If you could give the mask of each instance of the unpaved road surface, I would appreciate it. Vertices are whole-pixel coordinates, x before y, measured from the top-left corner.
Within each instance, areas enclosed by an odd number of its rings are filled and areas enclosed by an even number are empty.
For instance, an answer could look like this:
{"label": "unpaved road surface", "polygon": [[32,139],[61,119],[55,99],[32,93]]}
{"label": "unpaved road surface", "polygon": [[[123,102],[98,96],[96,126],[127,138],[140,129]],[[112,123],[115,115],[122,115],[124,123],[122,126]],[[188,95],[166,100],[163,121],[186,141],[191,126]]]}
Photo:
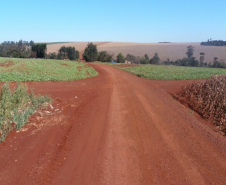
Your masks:
{"label": "unpaved road surface", "polygon": [[44,184],[74,185],[87,184],[125,185],[152,184],[196,184],[226,184],[226,139],[206,124],[204,120],[172,98],[169,93],[173,93],[180,89],[187,82],[177,81],[154,81],[140,78],[110,66],[92,64],[101,75],[93,78],[72,82],[62,82],[28,83],[29,87],[34,87],[36,92],[49,95],[54,99],[53,108],[49,108],[47,113],[43,110],[32,117],[30,122],[23,131],[12,133],[5,142],[0,145],[0,185],[15,184],[19,185]]}

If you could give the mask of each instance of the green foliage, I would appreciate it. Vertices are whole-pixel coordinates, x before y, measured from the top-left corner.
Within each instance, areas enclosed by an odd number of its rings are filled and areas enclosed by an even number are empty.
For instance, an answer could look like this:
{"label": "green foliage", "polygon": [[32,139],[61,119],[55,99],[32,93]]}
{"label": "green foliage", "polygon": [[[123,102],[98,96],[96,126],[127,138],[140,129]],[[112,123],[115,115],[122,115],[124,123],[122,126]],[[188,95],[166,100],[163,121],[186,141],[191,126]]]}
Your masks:
{"label": "green foliage", "polygon": [[9,81],[16,81],[20,82],[25,81],[70,81],[75,80],[82,79],[95,76],[98,74],[92,67],[88,66],[84,63],[80,63],[71,61],[53,60],[41,59],[18,59],[0,58],[0,81],[4,82]]}
{"label": "green foliage", "polygon": [[41,107],[42,106],[44,102],[48,102],[52,100],[49,97],[45,96],[35,96],[33,92],[29,94],[27,92],[28,88],[24,85],[19,85],[18,83],[16,87],[12,92],[10,89],[8,84],[4,84],[2,88],[0,96],[0,142],[4,140],[10,132],[14,129],[18,130],[26,124],[29,117],[29,116],[33,114],[36,109]]}
{"label": "green foliage", "polygon": [[119,53],[117,56],[117,62],[120,63],[124,63],[125,61],[125,57],[121,54],[123,53]]}
{"label": "green foliage", "polygon": [[34,58],[38,57],[36,58],[45,58],[47,48],[47,44],[45,43],[43,44],[34,44],[31,48],[34,53],[35,51],[36,57],[33,57]]}
{"label": "green foliage", "polygon": [[152,59],[150,59],[150,64],[159,64],[160,58],[158,57],[158,53],[155,53]]}
{"label": "green foliage", "polygon": [[98,57],[98,53],[97,46],[92,43],[88,43],[88,44],[83,54],[83,58],[86,60],[84,61],[91,62],[97,61]]}
{"label": "green foliage", "polygon": [[34,43],[33,41],[27,42],[29,41],[24,41],[20,40],[19,42],[10,41],[6,41],[0,44],[0,57],[6,57],[23,58],[29,58],[30,56],[31,50],[30,50],[33,43]]}
{"label": "green foliage", "polygon": [[206,79],[214,75],[226,74],[226,71],[223,69],[218,69],[201,67],[197,68],[191,67],[183,67],[173,66],[153,65],[142,65],[130,67],[120,67],[120,64],[117,65],[113,65],[119,68],[134,74],[138,76],[151,79],[162,80],[178,80],[197,79]]}
{"label": "green foliage", "polygon": [[99,51],[98,58],[97,60],[103,62],[111,62],[113,57],[114,56],[108,53],[106,52],[108,51],[101,51],[100,53]]}
{"label": "green foliage", "polygon": [[193,57],[194,47],[192,47],[191,45],[187,47],[187,52],[186,53],[188,57],[188,58]]}
{"label": "green foliage", "polygon": [[77,60],[79,57],[79,53],[76,49],[75,51],[75,47],[70,47],[72,46],[67,47],[63,46],[59,49],[58,56],[59,57],[57,58],[62,59]]}
{"label": "green foliage", "polygon": [[149,61],[149,56],[146,54],[145,53],[144,58],[146,61]]}

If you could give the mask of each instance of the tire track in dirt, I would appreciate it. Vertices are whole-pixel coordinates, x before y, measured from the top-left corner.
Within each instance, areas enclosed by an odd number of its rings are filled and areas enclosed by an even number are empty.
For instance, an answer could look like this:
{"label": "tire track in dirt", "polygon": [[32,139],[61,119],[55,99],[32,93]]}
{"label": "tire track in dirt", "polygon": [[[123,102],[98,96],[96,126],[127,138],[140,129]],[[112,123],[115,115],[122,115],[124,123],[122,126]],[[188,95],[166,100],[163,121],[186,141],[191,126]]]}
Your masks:
{"label": "tire track in dirt", "polygon": [[[44,117],[43,124],[48,124],[38,131],[28,126],[29,130],[26,132],[12,133],[5,143],[0,145],[0,161],[1,165],[0,172],[1,184],[118,184],[220,184],[224,184],[226,179],[226,141],[224,137],[215,132],[205,124],[205,121],[195,114],[190,113],[189,109],[180,104],[168,94],[174,92],[187,81],[155,81],[139,78],[126,72],[105,65],[91,64],[101,74],[93,78],[71,82],[45,82],[41,83],[33,82],[27,84],[37,92],[50,95],[54,100],[53,107],[58,107],[62,112],[54,116]],[[63,117],[57,121],[56,117]]]}

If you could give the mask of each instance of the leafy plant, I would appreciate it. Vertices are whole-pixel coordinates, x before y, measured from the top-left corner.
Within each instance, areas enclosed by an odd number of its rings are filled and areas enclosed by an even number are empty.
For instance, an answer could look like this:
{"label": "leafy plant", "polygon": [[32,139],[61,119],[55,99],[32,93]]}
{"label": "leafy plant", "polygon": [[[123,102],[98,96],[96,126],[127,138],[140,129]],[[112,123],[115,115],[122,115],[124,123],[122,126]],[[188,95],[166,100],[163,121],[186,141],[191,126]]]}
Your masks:
{"label": "leafy plant", "polygon": [[26,86],[17,84],[16,88],[14,90],[10,90],[9,85],[10,84],[6,84],[2,86],[2,88],[0,96],[0,142],[5,140],[5,139],[13,129],[19,130],[22,127],[26,124],[29,117],[29,116],[33,114],[36,109],[41,107],[45,102],[48,102],[52,100],[49,97],[45,96],[39,96],[41,95],[35,96],[32,90],[30,94],[26,92],[28,90]]}

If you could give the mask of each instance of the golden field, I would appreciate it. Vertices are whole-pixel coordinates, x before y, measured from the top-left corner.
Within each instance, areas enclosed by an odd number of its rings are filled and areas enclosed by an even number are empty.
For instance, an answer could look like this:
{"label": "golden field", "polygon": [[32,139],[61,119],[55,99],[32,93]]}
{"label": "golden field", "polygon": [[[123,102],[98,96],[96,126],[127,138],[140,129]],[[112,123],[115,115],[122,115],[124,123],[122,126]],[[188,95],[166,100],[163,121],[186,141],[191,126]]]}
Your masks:
{"label": "golden field", "polygon": [[[199,58],[200,51],[205,53],[205,58],[204,62],[213,62],[213,57],[218,57],[218,61],[222,60],[226,62],[226,47],[216,46],[201,46],[200,43],[144,43],[133,43],[113,42],[92,42],[97,45],[98,51],[107,51],[112,54],[114,54],[114,58],[121,52],[125,57],[128,53],[133,55],[143,57],[146,53],[151,59],[154,55],[154,53],[158,53],[159,57],[162,62],[168,58],[171,60],[181,59],[185,57],[186,57],[187,46],[192,45],[194,48],[194,55],[198,60]],[[60,44],[48,45],[47,48],[47,52],[57,52],[60,48],[62,46],[72,46],[74,47],[81,52],[83,52],[88,43],[89,42],[74,42],[70,43]]]}

